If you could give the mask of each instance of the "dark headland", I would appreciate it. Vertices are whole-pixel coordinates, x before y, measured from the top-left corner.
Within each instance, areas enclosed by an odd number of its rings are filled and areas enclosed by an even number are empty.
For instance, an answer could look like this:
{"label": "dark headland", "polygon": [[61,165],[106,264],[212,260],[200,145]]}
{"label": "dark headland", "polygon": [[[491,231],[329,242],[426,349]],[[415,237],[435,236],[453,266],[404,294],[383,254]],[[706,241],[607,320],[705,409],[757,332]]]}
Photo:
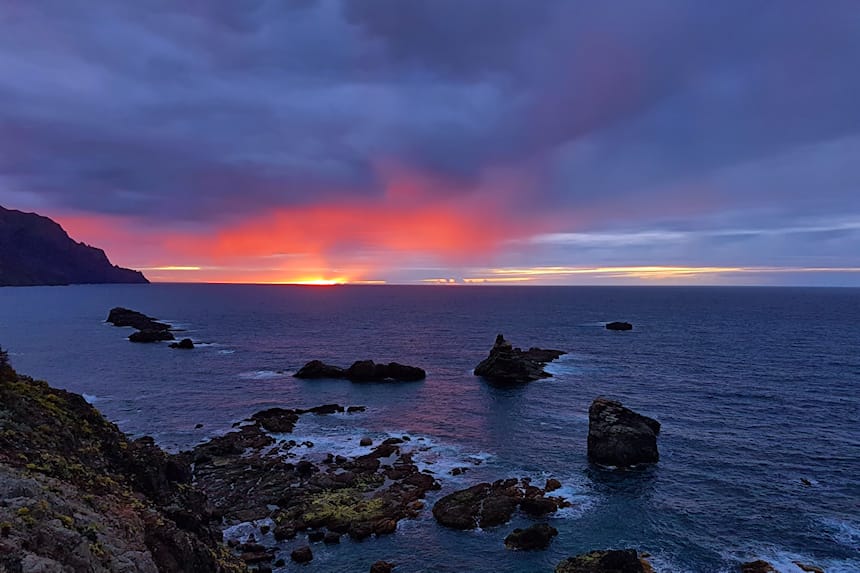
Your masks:
{"label": "dark headland", "polygon": [[103,250],[76,241],[57,223],[49,218],[36,214],[7,209],[0,205],[0,286],[21,286],[120,283],[149,283],[141,272],[116,266],[111,263]]}

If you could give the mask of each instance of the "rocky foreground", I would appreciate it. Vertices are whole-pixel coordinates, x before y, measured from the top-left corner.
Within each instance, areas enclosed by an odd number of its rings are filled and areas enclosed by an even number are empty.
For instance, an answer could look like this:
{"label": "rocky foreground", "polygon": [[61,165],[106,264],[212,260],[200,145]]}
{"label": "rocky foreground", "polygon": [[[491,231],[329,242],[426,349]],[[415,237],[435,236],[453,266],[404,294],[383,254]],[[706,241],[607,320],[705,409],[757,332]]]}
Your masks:
{"label": "rocky foreground", "polygon": [[0,532],[0,571],[25,573],[96,572],[241,572],[247,568],[220,543],[219,516],[208,502],[205,495],[191,485],[190,467],[182,460],[163,452],[149,439],[131,441],[79,395],[52,388],[46,384],[15,373],[0,350]]}

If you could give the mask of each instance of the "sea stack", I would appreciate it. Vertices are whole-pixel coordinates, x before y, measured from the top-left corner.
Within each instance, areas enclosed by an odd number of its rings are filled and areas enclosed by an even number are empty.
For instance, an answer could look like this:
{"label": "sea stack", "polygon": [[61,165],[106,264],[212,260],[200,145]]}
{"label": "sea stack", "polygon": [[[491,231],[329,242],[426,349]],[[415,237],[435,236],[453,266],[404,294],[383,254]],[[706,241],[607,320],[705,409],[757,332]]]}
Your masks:
{"label": "sea stack", "polygon": [[533,347],[526,351],[514,347],[506,340],[502,334],[498,334],[488,357],[478,364],[474,370],[474,374],[494,383],[503,384],[521,384],[552,376],[544,370],[544,366],[565,353],[559,350],[542,349]]}
{"label": "sea stack", "polygon": [[628,467],[648,463],[656,463],[659,458],[657,443],[657,436],[660,431],[660,422],[637,413],[625,407],[619,402],[598,396],[592,403],[589,410],[588,459],[594,463],[607,466]]}

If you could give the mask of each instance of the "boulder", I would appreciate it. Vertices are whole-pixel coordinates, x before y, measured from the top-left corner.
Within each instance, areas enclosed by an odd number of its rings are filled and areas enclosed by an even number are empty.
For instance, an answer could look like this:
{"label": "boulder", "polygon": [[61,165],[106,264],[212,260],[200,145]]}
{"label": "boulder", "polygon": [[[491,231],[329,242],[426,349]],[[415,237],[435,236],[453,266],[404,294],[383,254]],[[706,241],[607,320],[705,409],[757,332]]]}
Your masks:
{"label": "boulder", "polygon": [[566,559],[556,566],[555,573],[647,573],[645,563],[634,549],[620,550],[595,551]]}
{"label": "boulder", "polygon": [[303,546],[296,549],[291,552],[291,558],[294,562],[301,563],[305,563],[309,562],[313,559],[313,555],[310,546]]}
{"label": "boulder", "polygon": [[321,379],[325,378],[338,379],[344,378],[344,370],[339,367],[326,364],[318,360],[312,360],[306,364],[294,374],[295,377],[305,379]]}
{"label": "boulder", "polygon": [[629,322],[625,322],[613,321],[615,322],[610,322],[605,325],[605,329],[616,331],[628,331],[633,329],[633,325]]}
{"label": "boulder", "polygon": [[546,549],[549,545],[553,537],[557,535],[558,531],[553,527],[544,523],[536,524],[524,529],[517,528],[505,538],[504,544],[508,549],[519,550],[539,550]]}
{"label": "boulder", "polygon": [[367,437],[364,437],[360,439],[359,445],[363,447],[371,446],[373,442],[371,438]]}
{"label": "boulder", "polygon": [[168,346],[171,348],[178,349],[194,349],[194,345],[192,340],[188,338],[184,338],[177,343],[172,343]]}
{"label": "boulder", "polygon": [[607,466],[628,467],[645,463],[656,463],[659,458],[657,446],[657,436],[660,431],[660,422],[639,414],[625,407],[619,402],[602,397],[594,400],[589,409],[588,458],[591,462]]}
{"label": "boulder", "polygon": [[743,563],[740,568],[741,573],[776,573],[776,569],[768,562],[761,560],[757,560],[752,562]]}
{"label": "boulder", "polygon": [[147,330],[142,330],[131,334],[128,338],[131,342],[144,343],[151,343],[175,339],[172,333],[167,330],[155,330],[149,329]]}
{"label": "boulder", "polygon": [[527,351],[512,347],[512,345],[499,333],[487,358],[477,365],[474,370],[474,374],[494,383],[505,384],[516,384],[529,382],[549,377],[552,375],[544,371],[545,364],[566,353],[562,351],[532,348]]}
{"label": "boulder", "polygon": [[395,566],[395,564],[393,563],[380,560],[376,562],[371,566],[370,573],[391,573]]}

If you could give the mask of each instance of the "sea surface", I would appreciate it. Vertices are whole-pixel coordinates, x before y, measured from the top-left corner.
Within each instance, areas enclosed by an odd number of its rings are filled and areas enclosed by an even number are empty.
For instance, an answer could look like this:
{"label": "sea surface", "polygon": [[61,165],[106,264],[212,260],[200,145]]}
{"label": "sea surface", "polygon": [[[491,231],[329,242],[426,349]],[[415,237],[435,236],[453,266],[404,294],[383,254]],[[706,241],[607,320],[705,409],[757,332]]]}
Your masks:
{"label": "sea surface", "polygon": [[[550,572],[562,558],[595,549],[634,547],[649,553],[657,572],[736,572],[740,562],[762,558],[795,573],[794,560],[819,565],[829,572],[860,572],[860,289],[615,287],[357,286],[324,287],[154,284],[0,288],[0,342],[19,371],[82,394],[129,435],[153,435],[162,446],[176,452],[229,429],[233,423],[269,406],[307,407],[334,402],[368,407],[363,414],[303,417],[294,433],[313,442],[316,454],[357,452],[359,436],[411,436],[421,465],[435,472],[444,487],[430,500],[480,481],[511,477],[558,478],[575,506],[548,520],[560,533],[546,552],[508,552],[502,539],[525,518],[485,531],[455,532],[436,525],[428,508],[419,520],[401,522],[395,535],[337,546],[314,545],[314,559],[302,572],[364,572],[378,558],[397,562],[397,572]],[[622,472],[590,467],[585,456],[589,402],[601,394],[661,421],[660,463],[645,470]],[[498,332],[518,346],[562,349],[570,353],[548,367],[554,377],[515,388],[495,388],[472,374],[473,367],[486,356]],[[344,366],[363,358],[419,365],[429,372],[423,383],[373,384],[295,379],[290,375],[312,358]],[[129,330],[104,324],[109,308],[123,305],[170,322],[199,346],[191,352],[127,342]],[[611,320],[627,320],[635,324],[633,332],[609,332],[602,325]],[[469,466],[464,476],[448,475],[455,466]]]}

